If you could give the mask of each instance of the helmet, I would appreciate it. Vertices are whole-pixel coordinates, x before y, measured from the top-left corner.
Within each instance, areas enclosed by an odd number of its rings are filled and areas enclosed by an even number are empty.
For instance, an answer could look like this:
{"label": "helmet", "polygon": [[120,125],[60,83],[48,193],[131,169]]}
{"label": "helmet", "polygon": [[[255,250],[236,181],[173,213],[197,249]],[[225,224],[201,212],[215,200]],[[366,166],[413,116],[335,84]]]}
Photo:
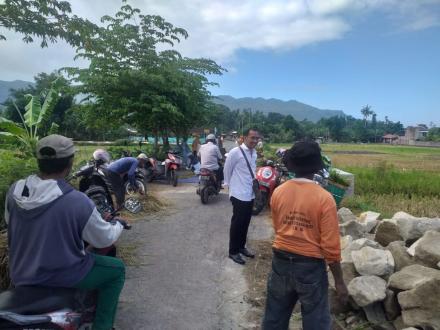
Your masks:
{"label": "helmet", "polygon": [[110,161],[110,155],[106,150],[102,149],[96,149],[93,153],[93,157],[95,161],[101,160],[102,161],[105,163],[111,162]]}
{"label": "helmet", "polygon": [[279,148],[278,150],[277,148],[276,155],[277,157],[282,158],[283,158],[286,151],[286,149],[284,148]]}
{"label": "helmet", "polygon": [[206,140],[215,140],[216,138],[214,134],[209,134],[206,138]]}
{"label": "helmet", "polygon": [[147,155],[145,153],[141,153],[136,157],[139,159],[147,160],[149,159]]}

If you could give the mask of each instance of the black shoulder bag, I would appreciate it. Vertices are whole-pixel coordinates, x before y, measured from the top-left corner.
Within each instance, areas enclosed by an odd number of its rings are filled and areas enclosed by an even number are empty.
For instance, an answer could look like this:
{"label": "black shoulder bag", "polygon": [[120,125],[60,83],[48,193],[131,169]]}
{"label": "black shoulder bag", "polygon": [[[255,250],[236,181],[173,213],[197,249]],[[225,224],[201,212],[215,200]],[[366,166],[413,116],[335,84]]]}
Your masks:
{"label": "black shoulder bag", "polygon": [[259,198],[261,193],[260,188],[259,182],[258,181],[255,177],[249,162],[246,155],[245,154],[244,150],[240,147],[239,148],[243,155],[247,165],[252,178],[253,179],[252,184],[252,188],[255,195],[256,200],[257,199]]}

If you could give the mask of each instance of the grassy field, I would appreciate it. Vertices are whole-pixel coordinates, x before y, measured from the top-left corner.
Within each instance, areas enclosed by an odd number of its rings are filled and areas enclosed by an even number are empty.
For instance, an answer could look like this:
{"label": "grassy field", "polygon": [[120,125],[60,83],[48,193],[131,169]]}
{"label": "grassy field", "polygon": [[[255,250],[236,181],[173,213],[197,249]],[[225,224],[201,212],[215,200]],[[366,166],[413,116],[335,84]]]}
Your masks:
{"label": "grassy field", "polygon": [[[332,159],[333,166],[355,174],[355,197],[343,199],[342,206],[347,206],[355,212],[370,210],[381,212],[384,217],[389,217],[398,211],[405,211],[416,216],[440,217],[440,148],[434,148],[384,145],[380,144],[321,144],[324,153]],[[289,145],[275,144],[271,148],[290,147]]]}

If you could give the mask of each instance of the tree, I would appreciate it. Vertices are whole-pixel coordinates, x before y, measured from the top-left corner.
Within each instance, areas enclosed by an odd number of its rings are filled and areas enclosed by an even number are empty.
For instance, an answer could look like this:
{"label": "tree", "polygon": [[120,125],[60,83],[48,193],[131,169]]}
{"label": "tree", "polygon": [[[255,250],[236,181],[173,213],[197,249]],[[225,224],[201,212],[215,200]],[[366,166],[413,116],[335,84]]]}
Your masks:
{"label": "tree", "polygon": [[191,127],[202,121],[204,112],[210,100],[210,95],[206,87],[212,84],[205,76],[210,75],[221,74],[224,70],[213,61],[206,59],[183,58],[177,51],[171,50],[157,51],[157,45],[168,45],[172,47],[175,43],[188,36],[185,30],[174,26],[159,16],[141,14],[139,9],[124,4],[115,17],[105,16],[101,19],[105,26],[99,28],[89,43],[77,48],[77,58],[90,59],[90,66],[84,69],[76,68],[64,68],[74,80],[79,83],[78,92],[86,93],[93,102],[92,106],[97,116],[118,125],[129,124],[137,128],[145,134],[151,133],[157,138],[161,135],[166,142],[170,133],[185,135]]}
{"label": "tree", "polygon": [[364,118],[365,128],[367,125],[367,121],[370,116],[374,113],[371,109],[371,106],[367,105],[361,109],[361,114],[362,114]]}
{"label": "tree", "polygon": [[[27,43],[33,42],[35,37],[41,38],[41,47],[47,47],[49,42],[53,43],[60,39],[64,40],[72,46],[79,46],[88,42],[89,36],[93,34],[96,29],[96,25],[88,21],[71,14],[71,7],[69,1],[47,0],[4,0],[0,2],[0,27],[20,33],[24,34],[23,41]],[[0,34],[0,40],[6,40],[5,36]]]}

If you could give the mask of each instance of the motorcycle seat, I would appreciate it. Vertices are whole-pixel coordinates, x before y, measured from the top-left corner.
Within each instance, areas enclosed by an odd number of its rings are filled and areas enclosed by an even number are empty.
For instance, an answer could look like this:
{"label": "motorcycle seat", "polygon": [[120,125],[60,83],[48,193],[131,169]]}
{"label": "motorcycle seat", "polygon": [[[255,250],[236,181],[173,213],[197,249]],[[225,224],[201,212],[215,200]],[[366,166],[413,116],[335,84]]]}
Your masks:
{"label": "motorcycle seat", "polygon": [[70,288],[39,287],[33,286],[23,286],[3,291],[0,295],[0,317],[5,312],[10,312],[25,315],[31,315],[47,313],[66,308],[73,309],[77,306],[77,303],[75,297],[78,290]]}

